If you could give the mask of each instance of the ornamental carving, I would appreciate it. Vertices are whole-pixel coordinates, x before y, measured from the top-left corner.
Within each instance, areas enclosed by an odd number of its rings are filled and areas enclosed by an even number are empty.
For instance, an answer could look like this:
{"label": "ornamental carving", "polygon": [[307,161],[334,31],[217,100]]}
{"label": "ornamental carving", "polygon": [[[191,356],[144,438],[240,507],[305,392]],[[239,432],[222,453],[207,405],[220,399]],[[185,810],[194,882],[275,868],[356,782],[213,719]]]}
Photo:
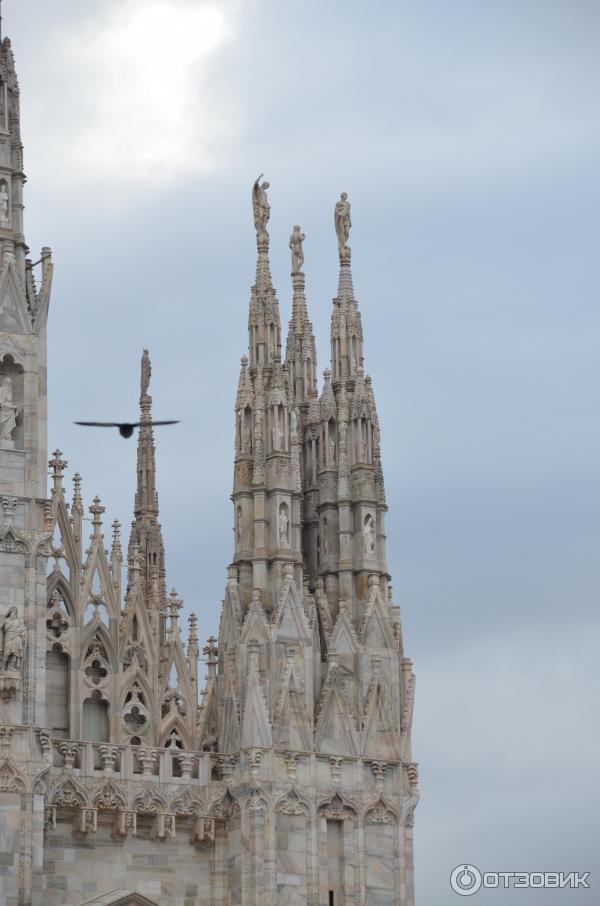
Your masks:
{"label": "ornamental carving", "polygon": [[67,777],[54,791],[51,797],[51,804],[66,807],[74,807],[81,808],[87,805],[87,795],[85,791],[72,777]]}
{"label": "ornamental carving", "polygon": [[111,781],[107,781],[99,788],[92,798],[93,803],[96,808],[104,810],[116,810],[125,808],[127,804],[125,797],[119,788]]}
{"label": "ornamental carving", "polygon": [[0,792],[21,792],[25,791],[27,784],[25,776],[9,759],[4,759],[0,765]]}
{"label": "ornamental carving", "polygon": [[366,814],[366,824],[377,825],[392,825],[397,823],[396,816],[383,803],[379,803]]}
{"label": "ornamental carving", "polygon": [[344,800],[338,792],[332,798],[321,805],[318,812],[319,816],[332,820],[343,820],[354,819],[356,816],[356,810],[354,806]]}
{"label": "ornamental carving", "polygon": [[277,811],[287,815],[300,816],[306,816],[310,813],[308,806],[293,790],[287,797],[279,802],[277,806]]}
{"label": "ornamental carving", "polygon": [[197,818],[191,838],[191,842],[194,843],[212,842],[215,838],[215,819],[208,817],[202,816]]}
{"label": "ornamental carving", "polygon": [[127,810],[123,810],[118,813],[115,825],[115,834],[121,837],[136,836],[137,832],[137,816],[135,811]]}

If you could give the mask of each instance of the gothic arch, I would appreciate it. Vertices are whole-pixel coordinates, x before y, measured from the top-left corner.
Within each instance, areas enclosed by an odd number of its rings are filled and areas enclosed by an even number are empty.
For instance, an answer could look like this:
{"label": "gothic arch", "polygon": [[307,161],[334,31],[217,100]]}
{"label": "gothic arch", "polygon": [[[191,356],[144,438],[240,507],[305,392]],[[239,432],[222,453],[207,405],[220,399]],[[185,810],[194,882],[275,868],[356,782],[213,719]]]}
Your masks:
{"label": "gothic arch", "polygon": [[118,669],[118,662],[115,648],[110,636],[109,632],[106,627],[99,618],[94,617],[86,627],[81,640],[81,651],[82,655],[81,660],[82,666],[87,656],[87,652],[94,636],[98,636],[104,645],[107,656],[107,661],[110,667],[111,673],[115,675]]}
{"label": "gothic arch", "polygon": [[174,730],[181,740],[182,744],[181,750],[190,750],[193,748],[189,737],[189,733],[179,715],[176,713],[169,716],[163,724],[160,735],[160,747],[167,748],[173,752],[177,751],[179,747],[171,746],[166,745]]}
{"label": "gothic arch", "polygon": [[89,806],[89,798],[87,790],[72,775],[62,779],[56,787],[52,791],[49,798],[50,804],[68,807],[74,807],[83,808]]}
{"label": "gothic arch", "polygon": [[232,795],[228,787],[223,793],[211,801],[209,808],[209,814],[217,818],[224,819],[240,815],[240,805],[238,799]]}
{"label": "gothic arch", "polygon": [[143,791],[139,793],[133,798],[132,805],[132,809],[141,813],[154,814],[167,811],[167,801],[152,784],[148,784]]}
{"label": "gothic arch", "polygon": [[127,799],[116,784],[110,780],[106,780],[102,785],[92,796],[92,803],[94,807],[105,810],[127,809]]}
{"label": "gothic arch", "polygon": [[314,805],[309,799],[297,790],[293,785],[292,788],[278,798],[275,803],[275,811],[287,814],[302,815],[313,818],[315,813]]}
{"label": "gothic arch", "polygon": [[364,815],[365,824],[399,824],[399,816],[397,811],[387,800],[382,794],[375,799],[372,799],[365,804]]}
{"label": "gothic arch", "polygon": [[357,822],[359,812],[358,808],[354,802],[350,799],[338,788],[333,794],[319,802],[317,812],[319,816],[336,820],[340,820],[351,819]]}

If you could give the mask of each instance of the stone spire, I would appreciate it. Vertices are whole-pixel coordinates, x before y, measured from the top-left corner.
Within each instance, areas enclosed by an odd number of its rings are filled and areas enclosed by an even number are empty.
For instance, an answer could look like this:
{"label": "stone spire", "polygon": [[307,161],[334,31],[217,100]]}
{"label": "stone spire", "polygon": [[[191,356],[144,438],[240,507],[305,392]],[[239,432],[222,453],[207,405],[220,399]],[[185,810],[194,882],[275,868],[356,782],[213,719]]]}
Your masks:
{"label": "stone spire", "polygon": [[158,522],[159,509],[156,482],[155,445],[152,424],[152,399],[148,392],[151,374],[151,366],[148,350],[144,350],[141,361],[140,427],[138,434],[137,459],[137,488],[134,505],[134,517],[129,546],[129,560],[131,560],[133,545],[138,544],[142,561],[142,586],[145,593],[149,590],[152,572],[157,569],[164,597],[165,568],[163,543],[160,524]]}
{"label": "stone spire", "polygon": [[286,361],[289,375],[291,403],[306,410],[312,396],[316,395],[316,347],[313,327],[308,315],[307,301],[305,295],[305,276],[301,269],[304,259],[302,244],[305,238],[299,226],[294,226],[289,244],[292,255],[292,270],[291,274],[293,291],[292,304],[292,316],[289,324],[286,348]]}
{"label": "stone spire", "polygon": [[248,322],[250,367],[253,372],[260,366],[268,367],[273,364],[275,357],[281,346],[281,330],[279,305],[272,281],[269,258],[269,236],[267,225],[270,215],[270,207],[267,195],[267,190],[270,184],[266,181],[260,182],[262,175],[253,184],[252,194],[253,210],[257,244],[257,259],[255,284],[252,288]]}

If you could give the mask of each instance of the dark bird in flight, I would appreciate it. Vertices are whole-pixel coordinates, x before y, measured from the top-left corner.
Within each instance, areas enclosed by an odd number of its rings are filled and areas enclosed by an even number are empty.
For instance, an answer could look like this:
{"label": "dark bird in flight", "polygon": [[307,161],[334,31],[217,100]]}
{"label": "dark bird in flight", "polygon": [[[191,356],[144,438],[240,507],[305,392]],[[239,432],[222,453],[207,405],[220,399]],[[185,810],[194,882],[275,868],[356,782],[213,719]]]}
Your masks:
{"label": "dark bird in flight", "polygon": [[131,437],[136,427],[154,427],[156,426],[178,424],[180,420],[163,420],[161,421],[141,421],[133,423],[104,422],[88,421],[76,421],[75,424],[83,426],[110,427],[116,427],[122,437],[127,438]]}

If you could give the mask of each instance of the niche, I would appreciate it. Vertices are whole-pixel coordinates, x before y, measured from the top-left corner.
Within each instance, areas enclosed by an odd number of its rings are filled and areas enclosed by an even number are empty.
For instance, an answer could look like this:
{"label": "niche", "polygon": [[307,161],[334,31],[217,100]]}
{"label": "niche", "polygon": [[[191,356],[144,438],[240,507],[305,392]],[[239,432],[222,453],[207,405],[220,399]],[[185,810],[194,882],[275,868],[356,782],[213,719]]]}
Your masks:
{"label": "niche", "polygon": [[54,644],[51,650],[46,651],[46,725],[50,727],[53,735],[62,738],[69,738],[69,732],[70,669],[69,658],[64,652],[59,644]]}
{"label": "niche", "polygon": [[109,742],[109,706],[107,701],[103,700],[100,692],[96,689],[87,700],[83,702],[83,712],[82,737],[84,741],[105,742]]}
{"label": "niche", "polygon": [[[0,364],[0,448],[24,450],[23,402],[24,398],[24,378],[22,366],[16,364],[11,355],[5,355]],[[12,315],[10,308],[6,305],[0,305],[0,329],[21,331],[16,316]]]}

